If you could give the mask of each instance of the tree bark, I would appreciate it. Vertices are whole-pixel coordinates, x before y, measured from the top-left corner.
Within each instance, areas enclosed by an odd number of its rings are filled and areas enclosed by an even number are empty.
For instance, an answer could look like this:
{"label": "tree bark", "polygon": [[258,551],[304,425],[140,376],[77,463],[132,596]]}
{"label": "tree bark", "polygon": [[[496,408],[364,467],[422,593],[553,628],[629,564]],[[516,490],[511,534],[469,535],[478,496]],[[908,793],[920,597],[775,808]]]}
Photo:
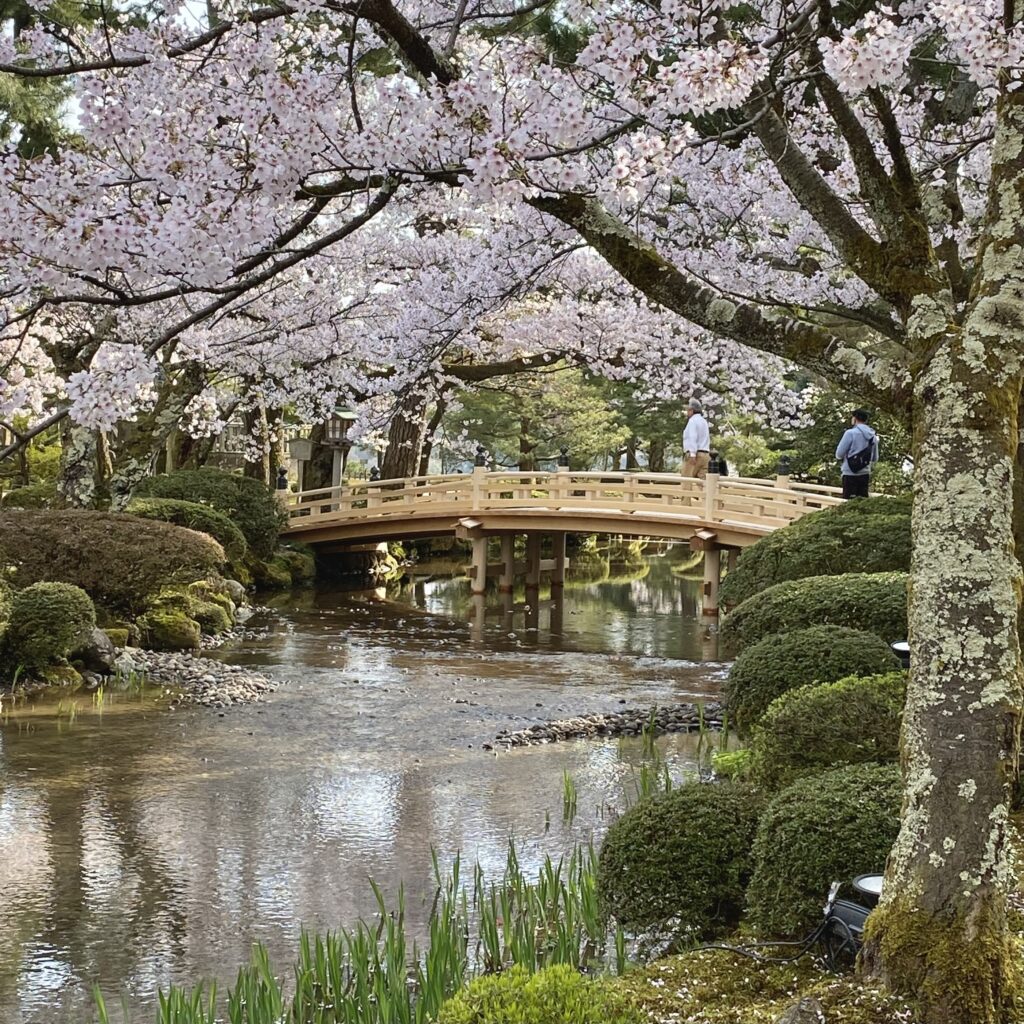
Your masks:
{"label": "tree bark", "polygon": [[1007,897],[1015,885],[1009,846],[1009,813],[1020,745],[1020,717],[1024,693],[1017,625],[1023,572],[1015,554],[1013,476],[1020,439],[1018,422],[1024,342],[1024,227],[1018,212],[1024,193],[1024,98],[1014,93],[1000,99],[985,239],[980,246],[976,286],[963,326],[955,325],[951,305],[919,298],[911,318],[917,352],[928,353],[915,377],[913,552],[909,620],[912,669],[902,733],[904,796],[900,834],[889,859],[882,901],[869,920],[864,966],[893,989],[916,996],[926,1024],[1000,1024],[1008,1019],[1013,960],[1006,918]]}
{"label": "tree bark", "polygon": [[382,480],[399,479],[414,476],[418,470],[426,426],[427,407],[425,396],[417,392],[410,392],[401,399],[389,426],[387,445],[380,469]]}
{"label": "tree bark", "polygon": [[661,440],[649,442],[648,455],[649,471],[657,473],[665,472],[665,442]]}

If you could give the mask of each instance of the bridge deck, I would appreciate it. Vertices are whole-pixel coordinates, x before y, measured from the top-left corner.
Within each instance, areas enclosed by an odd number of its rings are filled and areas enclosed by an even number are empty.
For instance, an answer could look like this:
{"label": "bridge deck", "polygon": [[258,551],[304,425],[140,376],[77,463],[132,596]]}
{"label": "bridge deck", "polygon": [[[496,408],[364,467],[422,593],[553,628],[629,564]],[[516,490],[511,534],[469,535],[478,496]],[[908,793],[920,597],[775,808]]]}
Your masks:
{"label": "bridge deck", "polygon": [[487,533],[551,531],[606,533],[686,540],[699,530],[714,530],[723,546],[744,546],[806,514],[842,502],[837,488],[790,483],[784,476],[771,480],[709,476],[705,481],[671,474],[486,471],[479,469],[473,473],[431,476],[369,482],[362,481],[289,495],[287,536],[313,544],[365,543],[409,537],[454,534],[463,520],[472,519],[473,529]]}

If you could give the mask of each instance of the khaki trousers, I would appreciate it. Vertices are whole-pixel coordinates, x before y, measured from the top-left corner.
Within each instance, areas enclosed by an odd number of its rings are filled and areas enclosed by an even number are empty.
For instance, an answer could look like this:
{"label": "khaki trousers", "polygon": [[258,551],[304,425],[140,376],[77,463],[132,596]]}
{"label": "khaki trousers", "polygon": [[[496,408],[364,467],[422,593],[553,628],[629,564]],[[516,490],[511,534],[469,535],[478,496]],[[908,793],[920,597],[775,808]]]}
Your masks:
{"label": "khaki trousers", "polygon": [[708,452],[699,452],[692,456],[687,455],[683,460],[681,472],[683,477],[690,477],[702,479],[706,478],[708,469],[710,456]]}

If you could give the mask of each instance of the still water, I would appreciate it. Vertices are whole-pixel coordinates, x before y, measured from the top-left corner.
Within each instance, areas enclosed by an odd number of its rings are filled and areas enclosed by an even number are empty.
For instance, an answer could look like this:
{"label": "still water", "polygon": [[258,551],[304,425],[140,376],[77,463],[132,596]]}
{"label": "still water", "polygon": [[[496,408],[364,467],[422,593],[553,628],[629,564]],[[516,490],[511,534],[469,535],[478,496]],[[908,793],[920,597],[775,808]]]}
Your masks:
{"label": "still water", "polygon": [[[636,740],[583,741],[496,754],[481,749],[496,733],[553,717],[715,695],[724,673],[706,629],[696,621],[699,582],[675,575],[667,558],[658,557],[620,578],[568,587],[561,610],[474,610],[465,580],[417,578],[385,591],[355,593],[318,589],[294,594],[254,622],[262,636],[228,645],[212,656],[255,666],[287,682],[263,704],[227,710],[170,710],[153,694],[41,701],[5,709],[0,722],[0,1021],[4,1024],[76,1024],[93,1020],[91,987],[98,984],[111,1004],[124,997],[134,1022],[152,1020],[157,988],[209,977],[228,984],[254,941],[266,943],[281,973],[287,973],[301,926],[325,931],[374,915],[371,876],[392,897],[404,881],[412,926],[426,918],[422,900],[431,890],[430,848],[446,863],[457,853],[499,875],[511,834],[528,869],[603,831],[610,816],[627,801],[642,752]],[[677,776],[695,770],[695,738],[667,737],[658,742]],[[579,813],[570,826],[561,817],[563,771],[576,780]]]}

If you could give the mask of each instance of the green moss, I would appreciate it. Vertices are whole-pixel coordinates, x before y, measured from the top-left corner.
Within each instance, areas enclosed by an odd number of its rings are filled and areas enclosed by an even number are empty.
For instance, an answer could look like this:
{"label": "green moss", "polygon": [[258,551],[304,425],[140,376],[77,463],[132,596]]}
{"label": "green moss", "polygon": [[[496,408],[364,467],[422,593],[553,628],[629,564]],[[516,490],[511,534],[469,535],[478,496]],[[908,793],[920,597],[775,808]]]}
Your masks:
{"label": "green moss", "polygon": [[779,582],[817,576],[909,570],[910,564],[910,495],[898,497],[877,497],[851,502],[810,514],[764,538],[742,552],[737,565],[723,581],[720,592],[721,601],[733,606]]}
{"label": "green moss", "polygon": [[874,633],[888,643],[907,638],[907,576],[901,572],[814,577],[777,584],[746,600],[726,616],[722,629],[723,643],[738,652],[770,635],[820,625],[839,625]]}
{"label": "green moss", "polygon": [[128,645],[129,634],[129,630],[125,628],[107,627],[104,631],[115,647],[122,648]]}
{"label": "green moss", "polygon": [[1001,922],[977,912],[968,922],[956,916],[945,918],[925,913],[909,892],[878,908],[868,919],[866,934],[872,957],[880,957],[889,987],[899,992],[912,993],[927,1005],[944,1007],[949,1020],[999,1024],[1007,1020],[1018,1021],[1024,1006],[1024,977],[1020,945]]}
{"label": "green moss", "polygon": [[853,675],[873,675],[898,669],[900,664],[889,645],[875,634],[842,626],[824,625],[770,635],[744,649],[731,667],[725,693],[731,723],[743,734],[748,734],[774,700],[789,691],[813,682],[830,682]]}
{"label": "green moss", "polygon": [[531,974],[524,967],[516,966],[500,974],[483,976],[473,981],[442,1006],[437,1024],[639,1024],[644,1019],[615,988],[606,981],[588,979],[569,965],[555,965]]}
{"label": "green moss", "polygon": [[201,632],[199,624],[182,611],[165,608],[150,610],[137,621],[145,645],[158,650],[182,650],[199,648]]}
{"label": "green moss", "polygon": [[292,576],[291,567],[287,561],[280,557],[275,557],[269,561],[253,560],[249,564],[253,580],[258,588],[271,589],[286,589],[292,587]]}
{"label": "green moss", "polygon": [[753,847],[754,871],[747,894],[750,923],[761,933],[778,937],[803,937],[820,921],[821,909],[832,881],[848,881],[857,875],[882,871],[899,829],[899,814],[902,791],[899,769],[894,765],[861,764],[837,769],[798,780],[775,796],[760,818]]}
{"label": "green moss", "polygon": [[[651,1021],[685,1024],[775,1024],[783,1013],[802,996],[818,999],[828,1024],[903,1024],[917,1019],[911,1002],[885,994],[879,987],[851,976],[839,977],[823,971],[810,956],[788,965],[754,965],[750,960],[722,951],[692,952],[659,960],[612,982],[613,986]],[[742,945],[743,937],[736,937],[735,942]]]}
{"label": "green moss", "polygon": [[33,484],[25,485],[8,492],[3,497],[2,502],[3,508],[32,509],[52,508],[56,503],[56,487],[54,481],[44,481]]}
{"label": "green moss", "polygon": [[297,585],[310,582],[316,578],[316,560],[312,549],[305,545],[290,544],[280,548],[275,562],[279,560],[288,567],[293,585]]}
{"label": "green moss", "polygon": [[32,585],[14,595],[4,641],[6,661],[36,671],[60,662],[88,637],[95,624],[95,610],[89,597],[81,588],[65,583],[44,582]]}
{"label": "green moss", "polygon": [[198,622],[202,633],[212,635],[231,629],[232,621],[230,615],[219,604],[212,602],[194,601],[191,610],[191,618]]}
{"label": "green moss", "polygon": [[871,763],[895,763],[899,757],[899,734],[906,693],[906,676],[902,671],[864,678],[852,677],[828,684],[805,686],[785,694],[773,702],[753,731],[751,775],[754,782],[768,790],[779,789],[805,774],[844,764]]}
{"label": "green moss", "polygon": [[68,664],[52,664],[37,670],[34,673],[40,681],[50,686],[69,687],[76,687],[82,684],[83,678],[76,668]]}
{"label": "green moss", "polygon": [[697,783],[680,787],[667,794],[643,800],[610,826],[599,854],[598,892],[603,914],[630,931],[652,933],[657,938],[690,938],[711,935],[737,923],[742,908],[744,891],[752,870],[751,846],[762,801],[752,788],[737,784],[706,785]]}

